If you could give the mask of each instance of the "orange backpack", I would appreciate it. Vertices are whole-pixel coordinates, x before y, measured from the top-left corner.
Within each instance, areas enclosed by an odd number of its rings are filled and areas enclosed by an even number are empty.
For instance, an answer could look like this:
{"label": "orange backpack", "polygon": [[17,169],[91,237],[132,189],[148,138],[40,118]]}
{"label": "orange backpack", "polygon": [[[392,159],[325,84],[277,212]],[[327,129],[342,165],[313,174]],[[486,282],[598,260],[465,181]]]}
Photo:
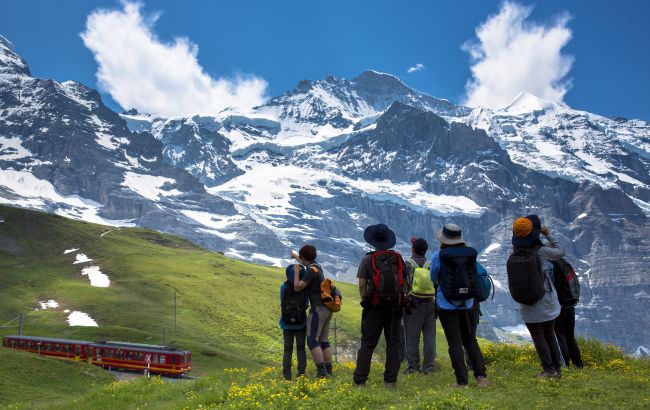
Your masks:
{"label": "orange backpack", "polygon": [[[337,312],[341,310],[341,304],[342,296],[340,292],[332,280],[328,278],[325,278],[321,281],[320,286],[321,300],[326,307],[333,312]],[[307,268],[311,269],[320,276],[323,271],[312,264]]]}

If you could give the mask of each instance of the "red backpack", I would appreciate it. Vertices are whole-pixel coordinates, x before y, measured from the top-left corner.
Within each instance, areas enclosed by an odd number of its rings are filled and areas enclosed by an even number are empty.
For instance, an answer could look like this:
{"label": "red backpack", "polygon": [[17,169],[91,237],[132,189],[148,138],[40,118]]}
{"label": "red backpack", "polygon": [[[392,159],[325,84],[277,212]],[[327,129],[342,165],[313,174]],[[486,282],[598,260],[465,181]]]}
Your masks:
{"label": "red backpack", "polygon": [[373,305],[400,305],[404,299],[407,292],[408,285],[404,275],[404,263],[400,254],[391,250],[380,250],[372,253],[371,259],[371,263],[373,274],[368,283],[368,290]]}

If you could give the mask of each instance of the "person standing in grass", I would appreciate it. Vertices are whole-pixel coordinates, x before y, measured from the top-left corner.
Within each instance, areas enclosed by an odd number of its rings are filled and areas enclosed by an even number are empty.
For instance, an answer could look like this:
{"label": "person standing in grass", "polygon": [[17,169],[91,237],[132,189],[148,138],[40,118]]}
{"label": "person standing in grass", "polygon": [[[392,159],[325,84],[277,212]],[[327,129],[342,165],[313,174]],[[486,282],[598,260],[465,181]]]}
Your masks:
{"label": "person standing in grass", "polygon": [[[406,349],[408,364],[407,373],[417,373],[422,372],[427,375],[435,370],[436,345],[435,289],[429,275],[430,262],[426,259],[426,253],[428,249],[428,242],[422,238],[412,238],[411,258],[407,261],[408,265],[408,282],[413,285],[410,293],[411,309],[411,314],[404,317],[406,328]],[[420,369],[420,339],[422,334],[423,340],[423,357],[422,366]]]}
{"label": "person standing in grass", "polygon": [[400,365],[399,354],[399,334],[402,305],[405,301],[407,285],[404,268],[404,262],[400,254],[391,250],[396,244],[396,235],[384,223],[366,227],[363,238],[376,249],[362,257],[358,272],[359,288],[362,309],[361,328],[361,345],[358,351],[356,367],[353,376],[354,386],[361,387],[365,386],[370,372],[371,361],[374,352],[383,331],[386,344],[384,383],[385,387],[390,388],[396,387],[397,379]]}
{"label": "person standing in grass", "polygon": [[470,312],[473,306],[476,288],[477,273],[485,270],[476,260],[477,254],[475,249],[467,246],[462,236],[461,228],[454,224],[447,224],[435,234],[440,243],[440,250],[432,256],[430,270],[431,280],[437,285],[436,298],[437,312],[447,340],[449,354],[457,382],[451,387],[462,388],[468,386],[468,371],[465,361],[465,351],[467,351],[478,387],[485,387],[489,385],[483,356],[476,338],[476,329],[470,318]]}
{"label": "person standing in grass", "polygon": [[[516,219],[513,225],[513,234],[512,238],[513,254],[520,249],[525,249],[536,253],[541,264],[543,279],[543,296],[533,304],[518,303],[520,314],[529,331],[543,369],[539,376],[544,378],[553,377],[561,378],[561,355],[554,331],[554,322],[560,313],[561,308],[552,278],[553,270],[552,260],[557,260],[565,256],[565,251],[558,241],[552,237],[548,228],[542,225],[538,215],[529,215]],[[540,240],[540,233],[544,235],[550,244],[546,247]]]}
{"label": "person standing in grass", "polygon": [[[332,351],[329,341],[329,328],[333,313],[324,304],[321,299],[321,283],[325,280],[323,271],[320,265],[316,263],[317,251],[313,245],[304,245],[298,253],[292,252],[292,258],[296,259],[303,267],[298,264],[294,265],[294,289],[299,292],[305,290],[309,298],[310,308],[306,326],[307,338],[307,343],[316,366],[318,378],[332,376]],[[304,276],[300,279],[300,273],[304,266]]]}
{"label": "person standing in grass", "polygon": [[[280,289],[281,311],[282,312],[279,324],[283,332],[284,347],[283,362],[283,377],[287,380],[291,380],[291,371],[294,340],[296,345],[297,367],[297,377],[304,375],[306,368],[306,352],[305,348],[306,336],[306,310],[309,305],[309,300],[308,295],[304,292],[296,292],[294,289],[294,265],[289,265],[286,270],[286,274],[287,280],[282,284]],[[301,279],[304,275],[304,268],[301,267],[299,275]]]}

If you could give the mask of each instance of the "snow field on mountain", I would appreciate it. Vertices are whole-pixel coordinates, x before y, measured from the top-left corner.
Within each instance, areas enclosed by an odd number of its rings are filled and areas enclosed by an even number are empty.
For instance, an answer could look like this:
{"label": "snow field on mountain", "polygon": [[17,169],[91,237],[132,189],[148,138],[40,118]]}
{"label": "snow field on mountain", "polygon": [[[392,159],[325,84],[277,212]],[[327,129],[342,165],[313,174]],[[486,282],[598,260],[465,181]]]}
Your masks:
{"label": "snow field on mountain", "polygon": [[5,161],[11,161],[22,158],[31,157],[33,154],[28,150],[22,146],[22,140],[17,137],[12,137],[8,138],[0,136],[0,160]]}
{"label": "snow field on mountain", "polygon": [[504,331],[515,335],[529,340],[532,340],[529,332],[527,327],[523,324],[518,324],[520,325],[512,326],[507,326],[500,328]]}
{"label": "snow field on mountain", "polygon": [[551,175],[578,182],[587,180],[606,188],[620,188],[621,182],[643,187],[649,186],[634,175],[635,171],[627,168],[618,158],[625,158],[631,151],[646,159],[650,158],[650,125],[641,121],[630,121],[623,123],[601,116],[573,109],[561,103],[550,103],[528,94],[524,94],[504,110],[493,111],[484,109],[475,109],[465,120],[470,126],[483,129],[491,136],[507,151],[514,162],[529,168]]}
{"label": "snow field on mountain", "polygon": [[124,172],[124,179],[121,185],[142,196],[153,201],[159,200],[161,196],[163,197],[180,195],[182,192],[176,189],[165,190],[160,187],[166,184],[174,184],[177,182],[172,178],[133,173],[134,172]]}
{"label": "snow field on mountain", "polygon": [[122,220],[110,220],[97,216],[102,206],[95,202],[75,195],[69,196],[61,196],[50,182],[36,178],[30,171],[18,171],[11,169],[0,169],[0,180],[3,186],[16,194],[19,198],[10,199],[0,196],[0,203],[34,209],[42,209],[49,205],[56,204],[63,205],[54,212],[65,217],[114,226],[135,226],[130,221]]}
{"label": "snow field on mountain", "polygon": [[291,194],[303,193],[325,198],[332,198],[337,191],[347,193],[354,191],[365,193],[368,197],[381,201],[387,201],[407,206],[419,212],[429,212],[439,215],[452,215],[461,214],[479,217],[486,210],[467,197],[461,196],[437,195],[426,192],[420,183],[408,183],[400,184],[385,180],[374,181],[348,178],[329,171],[308,169],[292,165],[253,164],[249,163],[245,174],[232,179],[222,185],[207,189],[209,193],[226,197],[232,201],[254,207],[268,215],[288,215],[288,209],[296,209],[291,203]]}

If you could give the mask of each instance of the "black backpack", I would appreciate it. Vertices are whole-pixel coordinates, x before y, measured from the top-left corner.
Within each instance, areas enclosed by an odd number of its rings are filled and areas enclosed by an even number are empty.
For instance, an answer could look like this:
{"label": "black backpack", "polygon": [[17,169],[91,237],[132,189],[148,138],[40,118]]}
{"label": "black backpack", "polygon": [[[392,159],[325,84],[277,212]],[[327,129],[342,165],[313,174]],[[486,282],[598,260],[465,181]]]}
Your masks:
{"label": "black backpack", "polygon": [[554,285],[557,292],[560,304],[564,307],[573,307],[578,303],[580,295],[580,285],[574,269],[565,259],[552,260],[553,268]]}
{"label": "black backpack", "polygon": [[453,300],[460,300],[464,301],[478,297],[477,288],[477,271],[476,267],[477,251],[473,248],[464,246],[462,247],[450,247],[444,248],[439,252],[440,262],[440,268],[438,274],[438,282],[444,296],[451,304]]}
{"label": "black backpack", "polygon": [[529,305],[533,305],[543,297],[545,293],[544,285],[545,279],[545,275],[542,268],[542,264],[536,249],[524,248],[516,248],[507,260],[507,265],[508,285],[511,296],[516,302]]}
{"label": "black backpack", "polygon": [[304,292],[295,292],[294,289],[293,284],[287,280],[285,284],[282,301],[281,300],[282,320],[285,325],[304,325],[306,322],[306,311],[307,307]]}
{"label": "black backpack", "polygon": [[376,306],[395,305],[401,304],[404,299],[408,289],[407,279],[404,273],[404,261],[399,253],[389,250],[381,250],[371,253],[371,265],[373,273],[372,277],[368,281],[368,289],[372,304]]}

